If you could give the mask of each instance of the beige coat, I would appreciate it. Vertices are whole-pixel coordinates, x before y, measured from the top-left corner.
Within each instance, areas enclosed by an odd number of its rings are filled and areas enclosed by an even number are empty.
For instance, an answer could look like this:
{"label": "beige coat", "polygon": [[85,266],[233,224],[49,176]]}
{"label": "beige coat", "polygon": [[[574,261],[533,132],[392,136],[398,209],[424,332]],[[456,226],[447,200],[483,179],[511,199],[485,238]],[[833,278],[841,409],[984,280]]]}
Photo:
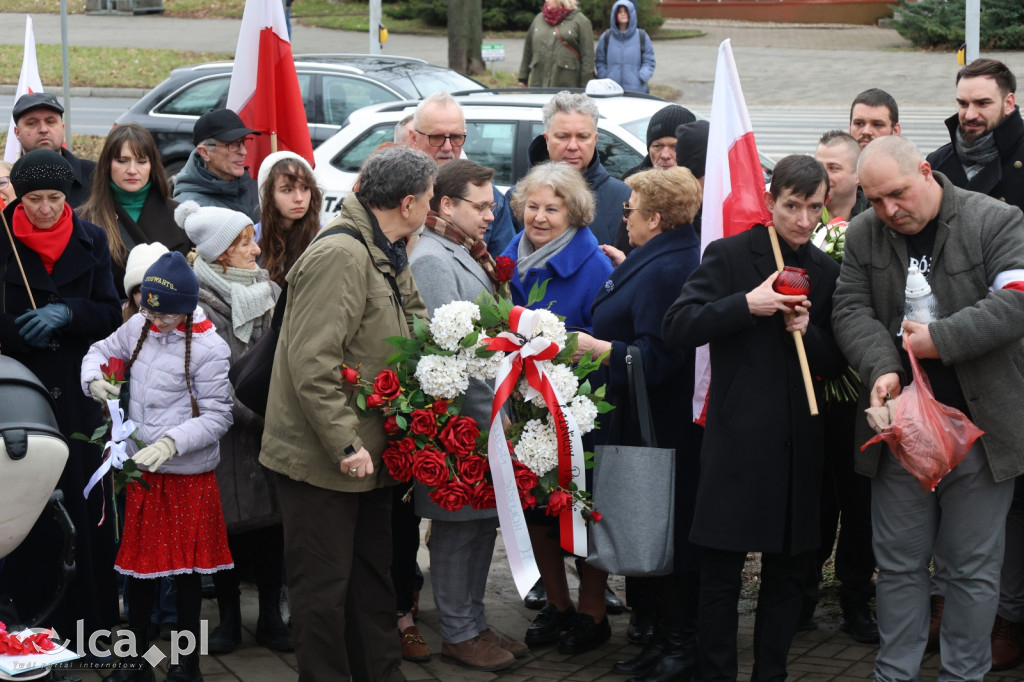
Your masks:
{"label": "beige coat", "polygon": [[[394,484],[380,458],[387,442],[381,419],[360,417],[353,391],[345,389],[340,374],[342,364],[358,368],[364,378],[373,379],[396,349],[383,341],[390,336],[411,336],[413,315],[427,318],[427,312],[408,267],[395,277],[406,306],[402,311],[384,273],[395,273],[384,252],[374,245],[371,217],[353,193],[344,199],[341,212],[327,227],[345,226],[360,231],[368,247],[350,235],[338,234],[319,239],[301,256],[287,276],[288,299],[274,361],[260,462],[273,471],[310,485],[343,492],[362,492]],[[364,446],[372,457],[375,473],[362,479],[343,475],[338,462]]]}

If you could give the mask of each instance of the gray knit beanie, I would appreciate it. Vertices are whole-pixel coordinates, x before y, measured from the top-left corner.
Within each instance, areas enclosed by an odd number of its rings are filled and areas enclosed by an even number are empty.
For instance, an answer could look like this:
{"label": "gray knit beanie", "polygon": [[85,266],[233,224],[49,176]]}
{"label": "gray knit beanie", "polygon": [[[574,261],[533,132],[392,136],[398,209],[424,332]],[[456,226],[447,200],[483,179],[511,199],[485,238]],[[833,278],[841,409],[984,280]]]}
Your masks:
{"label": "gray knit beanie", "polygon": [[252,219],[242,213],[225,208],[208,206],[202,208],[196,201],[185,201],[177,207],[174,214],[176,223],[185,230],[190,240],[195,244],[198,255],[208,263],[213,263],[226,251],[245,228],[253,225]]}

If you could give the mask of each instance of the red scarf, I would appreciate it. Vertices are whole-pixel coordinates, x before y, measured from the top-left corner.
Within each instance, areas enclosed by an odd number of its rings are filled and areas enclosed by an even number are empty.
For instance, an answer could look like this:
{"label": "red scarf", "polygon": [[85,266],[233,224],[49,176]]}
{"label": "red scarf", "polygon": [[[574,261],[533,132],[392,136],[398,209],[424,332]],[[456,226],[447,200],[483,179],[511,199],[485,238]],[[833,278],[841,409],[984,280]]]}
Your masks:
{"label": "red scarf", "polygon": [[35,227],[30,221],[25,211],[23,204],[18,204],[14,211],[12,225],[15,236],[27,247],[36,253],[40,258],[47,272],[51,274],[55,263],[64,252],[71,237],[73,226],[72,211],[69,205],[65,203],[61,216],[51,228],[43,230]]}
{"label": "red scarf", "polygon": [[542,8],[542,15],[546,22],[553,26],[557,26],[567,15],[573,11],[571,8],[551,8],[546,3]]}

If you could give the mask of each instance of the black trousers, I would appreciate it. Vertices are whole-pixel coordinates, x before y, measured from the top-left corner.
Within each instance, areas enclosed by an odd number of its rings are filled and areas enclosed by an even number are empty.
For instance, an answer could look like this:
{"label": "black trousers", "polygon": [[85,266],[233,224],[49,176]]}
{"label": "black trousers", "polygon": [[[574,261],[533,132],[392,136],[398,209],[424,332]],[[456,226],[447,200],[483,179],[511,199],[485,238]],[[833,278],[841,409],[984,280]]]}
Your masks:
{"label": "black trousers", "polygon": [[420,518],[415,513],[412,500],[406,501],[401,500],[409,488],[408,484],[400,484],[393,488],[393,501],[391,517],[392,531],[393,559],[391,569],[391,576],[396,595],[396,612],[404,614],[412,610],[414,599],[414,591],[422,587],[423,579],[417,567],[417,555],[420,543]]}
{"label": "black trousers", "polygon": [[275,474],[274,480],[282,513],[293,632],[300,682],[397,682],[406,680],[399,669],[401,652],[394,610],[395,596],[390,575],[392,552],[391,522],[392,490],[387,488],[358,493],[346,493],[324,489]]}
{"label": "black trousers", "polygon": [[[788,653],[799,622],[803,590],[815,553],[809,551],[795,555],[762,553],[761,559],[761,578],[755,622],[753,682],[785,679]],[[698,612],[698,633],[701,679],[707,681],[735,682],[738,674],[737,652],[738,606],[744,564],[748,553],[701,548],[700,593]]]}

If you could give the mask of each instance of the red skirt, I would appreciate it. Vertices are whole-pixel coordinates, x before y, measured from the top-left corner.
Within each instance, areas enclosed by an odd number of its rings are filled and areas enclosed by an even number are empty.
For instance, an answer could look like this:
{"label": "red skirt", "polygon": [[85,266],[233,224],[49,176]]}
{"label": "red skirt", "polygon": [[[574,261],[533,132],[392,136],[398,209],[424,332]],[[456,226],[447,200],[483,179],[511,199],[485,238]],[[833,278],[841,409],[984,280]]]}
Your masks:
{"label": "red skirt", "polygon": [[151,487],[147,490],[134,483],[127,487],[124,527],[115,567],[119,573],[144,578],[151,578],[191,573],[211,573],[232,568],[233,564],[229,549],[219,490],[214,471],[200,474],[184,475],[143,472],[142,477]]}

